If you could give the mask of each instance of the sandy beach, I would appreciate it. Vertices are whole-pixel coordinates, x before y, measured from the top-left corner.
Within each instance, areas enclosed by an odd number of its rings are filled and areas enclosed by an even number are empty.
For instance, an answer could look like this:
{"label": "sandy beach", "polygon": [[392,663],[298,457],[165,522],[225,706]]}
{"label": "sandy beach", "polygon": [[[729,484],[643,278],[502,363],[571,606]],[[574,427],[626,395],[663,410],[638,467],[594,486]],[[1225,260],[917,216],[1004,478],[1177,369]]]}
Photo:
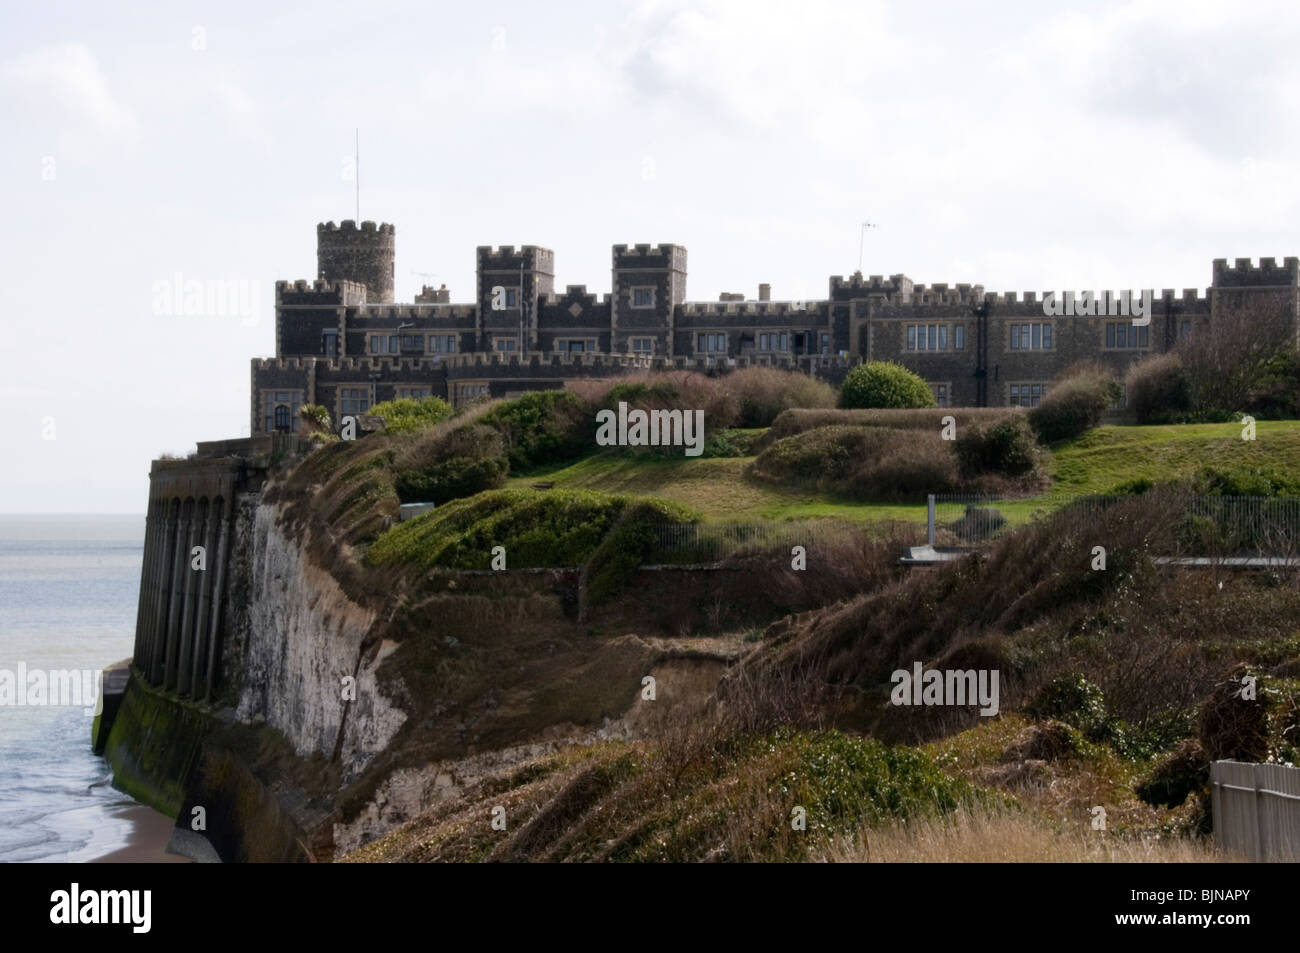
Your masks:
{"label": "sandy beach", "polygon": [[130,844],[89,862],[95,863],[191,863],[188,858],[166,852],[166,848],[174,823],[173,819],[144,805],[131,805],[119,809],[118,816],[130,820],[132,824]]}

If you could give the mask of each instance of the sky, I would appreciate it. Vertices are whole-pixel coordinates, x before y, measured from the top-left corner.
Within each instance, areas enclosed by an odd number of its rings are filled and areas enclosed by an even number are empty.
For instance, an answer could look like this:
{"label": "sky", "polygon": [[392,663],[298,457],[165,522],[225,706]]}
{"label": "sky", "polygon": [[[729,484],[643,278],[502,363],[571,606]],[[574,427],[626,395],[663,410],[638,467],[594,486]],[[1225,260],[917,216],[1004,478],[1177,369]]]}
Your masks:
{"label": "sky", "polygon": [[[0,199],[11,218],[0,234],[0,291],[7,440],[0,444],[0,512],[143,512],[151,459],[248,432],[249,358],[274,355],[274,281],[315,277],[315,224],[356,217],[358,173],[361,217],[396,225],[398,301],[411,301],[423,282],[448,285],[453,303],[472,301],[476,245],[538,244],[556,251],[556,283],[609,292],[611,244],[676,242],[689,249],[688,301],[771,283],[774,300],[824,298],[830,275],[871,274],[904,273],[918,283],[980,283],[989,291],[1206,288],[1214,258],[1300,255],[1300,57],[1300,5],[1288,2],[942,3],[919,0],[508,3],[222,3],[6,3],[0,13]],[[196,280],[201,288],[238,287],[239,296],[189,307],[181,291]]]}

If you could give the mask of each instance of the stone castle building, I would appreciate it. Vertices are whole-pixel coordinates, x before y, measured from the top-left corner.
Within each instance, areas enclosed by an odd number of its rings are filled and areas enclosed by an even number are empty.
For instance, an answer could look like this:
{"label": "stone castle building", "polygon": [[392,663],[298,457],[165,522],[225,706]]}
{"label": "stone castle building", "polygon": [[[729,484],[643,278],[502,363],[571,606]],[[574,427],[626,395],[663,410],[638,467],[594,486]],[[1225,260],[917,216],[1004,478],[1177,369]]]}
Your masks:
{"label": "stone castle building", "polygon": [[680,244],[612,246],[612,292],[599,296],[573,284],[556,292],[554,252],[537,246],[478,247],[475,300],[454,305],[446,288],[425,288],[412,304],[394,303],[395,229],[389,224],[342,222],[317,225],[318,279],[276,283],[276,358],[252,361],[251,433],[295,430],[302,404],[324,404],[335,420],[397,397],[439,396],[458,406],[485,395],[498,398],[529,390],[562,387],[567,379],[618,375],[656,369],[696,369],[712,373],[750,365],[773,365],[839,381],[857,360],[897,360],[926,379],[941,406],[1031,406],[1040,400],[1054,376],[1077,359],[1094,359],[1121,375],[1135,360],[1167,350],[1202,325],[1238,314],[1300,325],[1300,259],[1214,261],[1211,287],[1154,294],[1149,325],[1135,324],[1110,297],[1097,314],[1048,316],[1037,293],[986,294],[982,285],[918,285],[904,275],[831,277],[825,300],[771,301],[769,285],[760,285],[757,301],[724,292],[718,302],[689,302],[686,297],[687,252]]}

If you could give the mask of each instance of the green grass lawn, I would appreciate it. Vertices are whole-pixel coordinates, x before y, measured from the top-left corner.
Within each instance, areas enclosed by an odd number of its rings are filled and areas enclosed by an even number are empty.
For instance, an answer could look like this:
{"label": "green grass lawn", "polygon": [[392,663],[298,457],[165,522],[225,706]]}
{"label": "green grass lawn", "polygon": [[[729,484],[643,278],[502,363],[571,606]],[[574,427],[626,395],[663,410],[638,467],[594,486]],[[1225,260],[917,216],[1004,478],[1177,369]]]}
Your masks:
{"label": "green grass lawn", "polygon": [[[997,505],[1012,523],[1026,522],[1035,512],[1055,508],[1078,496],[1107,493],[1119,484],[1142,478],[1159,481],[1192,476],[1200,467],[1262,467],[1300,473],[1300,421],[1258,422],[1256,441],[1242,441],[1240,423],[1157,426],[1106,426],[1054,447],[1048,469],[1054,478],[1050,492],[1039,496]],[[601,452],[567,465],[509,480],[509,487],[527,488],[533,482],[552,481],[556,487],[660,497],[694,506],[716,522],[752,522],[832,517],[862,523],[902,520],[924,522],[926,509],[923,504],[874,503],[839,499],[810,491],[772,486],[748,479],[743,473],[754,457],[704,459],[637,457]]]}

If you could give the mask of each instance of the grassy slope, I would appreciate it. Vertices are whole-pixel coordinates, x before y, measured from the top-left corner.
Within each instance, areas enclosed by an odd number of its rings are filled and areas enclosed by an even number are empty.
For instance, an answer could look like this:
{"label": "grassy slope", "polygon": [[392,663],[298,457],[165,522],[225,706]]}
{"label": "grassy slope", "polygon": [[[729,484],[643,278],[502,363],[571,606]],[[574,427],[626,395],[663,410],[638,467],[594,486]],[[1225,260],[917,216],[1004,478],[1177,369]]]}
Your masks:
{"label": "grassy slope", "polygon": [[[1258,422],[1255,442],[1241,440],[1241,425],[1234,423],[1163,426],[1106,426],[1054,447],[1050,468],[1055,482],[1051,493],[1000,507],[1014,522],[1026,519],[1037,509],[1054,506],[1076,496],[1106,492],[1121,483],[1144,477],[1156,481],[1191,475],[1202,466],[1264,466],[1293,471],[1300,469],[1300,421]],[[925,506],[842,501],[810,491],[775,487],[746,479],[743,472],[754,457],[708,459],[674,458],[640,458],[600,453],[548,472],[511,480],[509,485],[523,488],[541,479],[555,482],[556,487],[655,496],[684,503],[702,510],[710,521],[733,522],[839,517],[860,523],[897,519],[924,521]]]}

